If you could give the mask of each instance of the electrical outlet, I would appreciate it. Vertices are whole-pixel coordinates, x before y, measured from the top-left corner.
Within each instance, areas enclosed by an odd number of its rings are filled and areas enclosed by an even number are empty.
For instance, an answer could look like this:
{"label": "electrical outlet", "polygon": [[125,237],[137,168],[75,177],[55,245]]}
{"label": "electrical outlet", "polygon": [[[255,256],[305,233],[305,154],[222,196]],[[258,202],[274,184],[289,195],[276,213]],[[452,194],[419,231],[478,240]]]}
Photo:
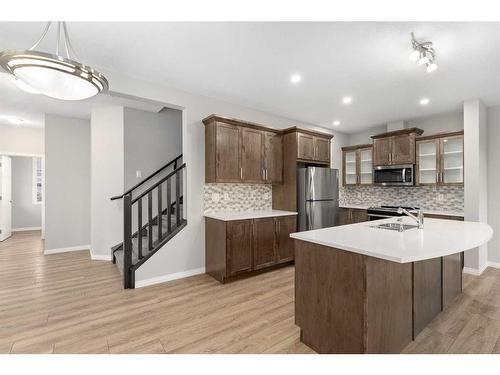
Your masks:
{"label": "electrical outlet", "polygon": [[224,200],[226,200],[226,201],[230,200],[230,197],[228,192],[225,192],[224,195]]}
{"label": "electrical outlet", "polygon": [[136,170],[136,178],[141,178],[142,176],[142,171],[140,170]]}
{"label": "electrical outlet", "polygon": [[445,198],[443,193],[439,193],[438,196],[438,201],[443,201]]}

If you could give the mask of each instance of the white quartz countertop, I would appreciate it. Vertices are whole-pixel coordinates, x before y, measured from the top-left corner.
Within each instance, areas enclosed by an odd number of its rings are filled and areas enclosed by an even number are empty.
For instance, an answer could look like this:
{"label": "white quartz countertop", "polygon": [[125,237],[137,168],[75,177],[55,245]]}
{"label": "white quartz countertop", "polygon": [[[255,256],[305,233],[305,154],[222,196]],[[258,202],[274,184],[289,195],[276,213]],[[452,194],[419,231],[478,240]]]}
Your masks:
{"label": "white quartz countertop", "polygon": [[[453,216],[456,217],[464,217],[464,213],[461,211],[457,211],[437,210],[429,210],[423,209],[424,214],[433,215]],[[340,208],[349,208],[366,210],[370,207],[369,206],[359,205],[352,205],[349,204],[345,205],[339,205]]]}
{"label": "white quartz countertop", "polygon": [[224,211],[212,213],[205,213],[204,216],[210,218],[225,221],[243,220],[252,219],[271,217],[288,216],[297,215],[297,212],[278,210],[257,210],[253,211]]}
{"label": "white quartz countertop", "polygon": [[[353,224],[296,233],[290,234],[292,238],[365,255],[400,263],[405,263],[429,259],[453,254],[472,249],[489,241],[494,233],[489,225],[484,223],[425,218],[424,229],[415,228],[402,232],[372,227],[381,223],[396,222],[398,218],[390,218]],[[403,222],[407,224],[416,224],[410,217],[404,217]]]}

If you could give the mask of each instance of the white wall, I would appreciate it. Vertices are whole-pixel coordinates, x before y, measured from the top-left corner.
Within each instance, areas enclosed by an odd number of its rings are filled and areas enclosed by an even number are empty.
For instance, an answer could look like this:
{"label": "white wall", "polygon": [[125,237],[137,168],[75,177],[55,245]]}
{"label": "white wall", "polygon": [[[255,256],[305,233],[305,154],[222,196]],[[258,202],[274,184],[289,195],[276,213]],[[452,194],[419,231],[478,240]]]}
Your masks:
{"label": "white wall", "polygon": [[[488,194],[487,186],[488,182],[487,173],[487,126],[486,109],[479,100],[469,100],[464,103],[464,214],[465,220],[483,222],[487,222],[487,192]],[[486,267],[487,261],[487,244],[478,248],[465,252],[465,267],[471,270],[475,273],[480,273]]]}
{"label": "white wall", "polygon": [[420,118],[408,121],[406,126],[407,128],[416,127],[424,130],[424,135],[432,135],[438,133],[445,132],[458,131],[464,129],[463,112],[458,110],[454,112],[441,114],[437,115],[427,116]]}
{"label": "white wall", "polygon": [[44,155],[44,128],[35,128],[23,127],[0,124],[0,154],[17,155]]}
{"label": "white wall", "polygon": [[[461,110],[448,113],[426,116],[416,119],[405,121],[405,127],[408,128],[416,127],[424,130],[424,135],[429,135],[444,132],[458,131],[464,129],[463,113]],[[372,142],[371,135],[382,133],[389,131],[388,127],[390,124],[384,124],[371,127],[366,130],[348,135],[348,145],[353,145],[370,143]],[[398,124],[402,123],[400,120]]]}
{"label": "white wall", "polygon": [[488,126],[487,135],[488,140],[487,155],[488,162],[487,166],[488,180],[488,197],[487,201],[488,207],[488,222],[493,229],[493,237],[488,246],[488,261],[500,266],[500,176],[500,123],[500,106],[488,108],[487,115]]}
{"label": "white wall", "polygon": [[349,134],[348,137],[348,145],[355,145],[372,143],[372,139],[371,136],[374,135],[386,132],[387,130],[386,125],[377,125],[370,128],[357,133]]}
{"label": "white wall", "polygon": [[33,203],[33,158],[22,156],[11,156],[12,164],[12,229],[31,228],[41,228],[41,212],[42,204],[38,203]]}
{"label": "white wall", "polygon": [[124,193],[124,107],[117,107],[95,108],[91,114],[91,151],[90,155],[91,169],[91,201],[90,205],[91,235],[90,245],[92,257],[96,259],[111,259],[111,247],[122,242],[123,232],[122,200],[111,201],[110,197]]}
{"label": "white wall", "polygon": [[[167,103],[171,106],[184,108],[183,135],[183,144],[184,160],[187,164],[187,193],[186,202],[188,226],[168,243],[137,271],[136,276],[137,281],[154,278],[162,278],[168,275],[180,276],[189,274],[193,272],[203,272],[205,263],[205,236],[203,212],[204,156],[204,127],[201,120],[209,115],[214,113],[264,124],[280,128],[284,128],[297,125],[315,128],[314,126],[248,108],[201,96],[190,94],[155,84],[136,80],[110,72],[104,72],[111,83],[113,91]],[[341,154],[339,141],[343,136],[339,135],[333,140],[332,155],[335,167],[341,165]]]}
{"label": "white wall", "polygon": [[63,249],[71,247],[81,247],[88,246],[90,239],[90,126],[89,121],[46,114],[45,119],[45,202],[46,206],[45,217],[45,250]]}

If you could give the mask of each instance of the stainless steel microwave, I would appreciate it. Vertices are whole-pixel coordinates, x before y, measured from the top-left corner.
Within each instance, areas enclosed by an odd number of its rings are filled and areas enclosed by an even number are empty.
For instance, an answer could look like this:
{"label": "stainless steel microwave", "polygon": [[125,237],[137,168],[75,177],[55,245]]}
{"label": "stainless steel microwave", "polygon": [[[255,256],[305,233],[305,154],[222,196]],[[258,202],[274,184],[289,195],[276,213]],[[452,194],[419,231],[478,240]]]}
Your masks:
{"label": "stainless steel microwave", "polygon": [[407,165],[379,166],[374,167],[373,178],[374,185],[391,186],[414,186],[414,165],[409,164]]}

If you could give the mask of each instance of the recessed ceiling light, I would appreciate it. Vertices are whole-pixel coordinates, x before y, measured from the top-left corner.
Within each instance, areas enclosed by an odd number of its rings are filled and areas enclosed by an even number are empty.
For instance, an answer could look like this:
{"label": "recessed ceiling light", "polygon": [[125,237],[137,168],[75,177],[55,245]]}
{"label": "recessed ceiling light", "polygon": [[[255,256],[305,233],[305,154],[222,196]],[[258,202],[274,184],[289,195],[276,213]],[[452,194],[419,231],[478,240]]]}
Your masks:
{"label": "recessed ceiling light", "polygon": [[339,126],[340,125],[340,121],[336,120],[334,121],[333,122],[333,126]]}
{"label": "recessed ceiling light", "polygon": [[423,98],[419,101],[420,105],[424,106],[429,104],[430,100],[427,98]]}
{"label": "recessed ceiling light", "polygon": [[293,74],[292,76],[291,74],[290,80],[292,83],[296,83],[295,84],[300,82],[302,78],[301,77],[299,74]]}
{"label": "recessed ceiling light", "polygon": [[344,97],[342,100],[343,104],[350,104],[352,101],[352,97],[348,96]]}

